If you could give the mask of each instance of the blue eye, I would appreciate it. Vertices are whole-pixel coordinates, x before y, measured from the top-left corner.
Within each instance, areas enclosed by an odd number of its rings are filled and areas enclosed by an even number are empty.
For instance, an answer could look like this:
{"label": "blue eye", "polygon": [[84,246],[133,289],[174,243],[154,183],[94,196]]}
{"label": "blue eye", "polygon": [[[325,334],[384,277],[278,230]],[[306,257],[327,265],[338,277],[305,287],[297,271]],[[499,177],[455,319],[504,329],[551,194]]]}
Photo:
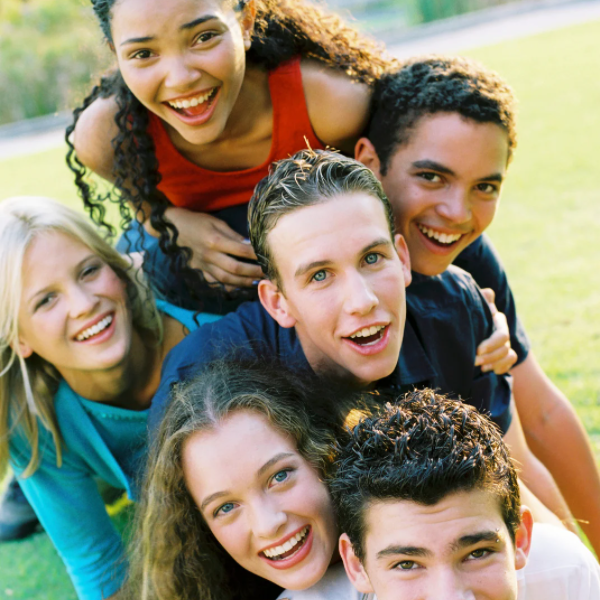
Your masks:
{"label": "blue eye", "polygon": [[273,480],[279,483],[280,483],[284,481],[288,478],[288,471],[286,470],[282,470],[277,473],[273,476]]}
{"label": "blue eye", "polygon": [[365,262],[368,264],[375,264],[379,261],[380,257],[381,256],[377,253],[368,253],[365,258]]}
{"label": "blue eye", "polygon": [[326,271],[322,270],[320,270],[313,275],[312,279],[315,281],[320,282],[325,280],[326,276]]}
{"label": "blue eye", "polygon": [[214,512],[214,516],[218,516],[220,514],[227,514],[233,510],[235,506],[233,503],[226,503],[221,506]]}

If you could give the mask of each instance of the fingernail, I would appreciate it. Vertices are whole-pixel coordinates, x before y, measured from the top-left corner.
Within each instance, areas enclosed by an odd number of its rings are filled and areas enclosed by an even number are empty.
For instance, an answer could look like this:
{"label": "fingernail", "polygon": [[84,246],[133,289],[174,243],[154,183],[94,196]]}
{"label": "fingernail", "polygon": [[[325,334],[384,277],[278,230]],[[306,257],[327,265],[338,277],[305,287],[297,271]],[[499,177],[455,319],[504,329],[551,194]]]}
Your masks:
{"label": "fingernail", "polygon": [[251,244],[251,243],[250,239],[246,238],[243,241],[243,243],[247,244]]}
{"label": "fingernail", "polygon": [[482,372],[487,372],[491,370],[492,368],[492,366],[488,364],[486,364],[481,367]]}

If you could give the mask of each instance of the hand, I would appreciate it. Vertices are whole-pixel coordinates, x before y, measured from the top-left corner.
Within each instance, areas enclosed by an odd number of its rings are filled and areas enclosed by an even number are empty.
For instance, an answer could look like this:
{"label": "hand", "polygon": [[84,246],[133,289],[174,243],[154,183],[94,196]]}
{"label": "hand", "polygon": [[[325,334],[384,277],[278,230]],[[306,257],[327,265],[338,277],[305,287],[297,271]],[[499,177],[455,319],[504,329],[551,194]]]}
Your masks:
{"label": "hand", "polygon": [[507,320],[505,315],[497,310],[495,303],[495,293],[491,288],[486,288],[481,290],[488,304],[492,314],[494,323],[494,333],[486,340],[480,344],[477,350],[477,354],[475,365],[481,367],[482,372],[488,372],[493,370],[497,375],[507,373],[517,361],[517,355],[510,345],[510,335]]}
{"label": "hand", "polygon": [[191,261],[191,266],[202,271],[206,280],[210,283],[218,282],[224,284],[227,291],[242,287],[255,287],[257,281],[264,277],[260,267],[256,265],[240,261],[234,257],[256,260],[256,256],[249,242],[231,228],[223,221],[208,214],[190,211],[186,209],[173,207],[166,210],[166,216],[176,227],[179,233],[178,241],[180,245],[189,247],[193,253]]}

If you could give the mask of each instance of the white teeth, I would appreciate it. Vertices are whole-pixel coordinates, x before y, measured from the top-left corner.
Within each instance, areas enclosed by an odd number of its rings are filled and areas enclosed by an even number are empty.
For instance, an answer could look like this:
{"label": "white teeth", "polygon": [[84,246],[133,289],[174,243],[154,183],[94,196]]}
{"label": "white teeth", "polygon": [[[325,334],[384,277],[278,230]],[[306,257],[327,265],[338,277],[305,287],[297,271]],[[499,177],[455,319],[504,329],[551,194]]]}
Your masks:
{"label": "white teeth", "polygon": [[108,315],[103,319],[93,326],[89,327],[74,338],[78,341],[82,341],[87,339],[92,336],[97,334],[108,327],[112,323],[113,319],[113,315]]}
{"label": "white teeth", "polygon": [[440,233],[433,230],[423,225],[418,224],[418,229],[428,237],[432,238],[439,242],[443,244],[450,244],[455,242],[461,238],[463,234],[450,234]]}
{"label": "white teeth", "polygon": [[210,98],[213,90],[209,91],[209,92],[190,98],[184,100],[168,101],[168,104],[174,108],[180,109],[184,109],[197,106],[203,103]]}
{"label": "white teeth", "polygon": [[263,550],[264,555],[269,558],[275,559],[279,556],[289,551],[299,544],[303,540],[307,534],[309,529],[307,525],[301,532],[300,532],[291,538],[282,545]]}
{"label": "white teeth", "polygon": [[351,339],[362,337],[368,337],[376,334],[386,326],[382,325],[380,326],[376,326],[366,327],[355,333],[350,336]]}

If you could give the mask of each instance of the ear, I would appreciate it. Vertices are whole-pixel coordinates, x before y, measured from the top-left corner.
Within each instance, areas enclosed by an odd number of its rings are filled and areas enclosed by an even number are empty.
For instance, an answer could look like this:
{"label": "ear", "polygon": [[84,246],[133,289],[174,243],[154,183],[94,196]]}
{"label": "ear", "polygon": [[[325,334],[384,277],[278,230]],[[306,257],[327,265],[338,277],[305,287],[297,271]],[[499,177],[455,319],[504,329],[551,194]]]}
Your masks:
{"label": "ear", "polygon": [[526,564],[528,555],[530,551],[531,547],[533,524],[533,517],[529,508],[525,506],[521,506],[521,522],[515,536],[515,568],[518,570],[524,568]]}
{"label": "ear", "polygon": [[382,177],[380,168],[381,164],[375,148],[369,139],[365,137],[361,137],[357,142],[355,146],[355,159],[357,160],[369,168],[376,176],[380,182]]}
{"label": "ear", "polygon": [[339,550],[348,577],[355,588],[360,592],[364,594],[374,593],[371,583],[362,563],[354,553],[351,542],[347,534],[343,533],[340,537],[339,542]]}
{"label": "ear", "polygon": [[20,336],[17,345],[16,349],[13,344],[10,344],[11,348],[25,359],[29,357],[33,354],[33,350]]}
{"label": "ear", "polygon": [[411,266],[409,252],[407,245],[405,240],[401,234],[396,234],[394,238],[395,246],[397,252],[403,267],[404,278],[405,280],[405,287],[408,287],[412,280]]}
{"label": "ear", "polygon": [[251,41],[257,11],[255,0],[247,0],[242,9],[240,21],[245,50],[248,51],[251,46]]}
{"label": "ear", "polygon": [[296,319],[290,312],[289,306],[284,294],[272,280],[264,279],[258,283],[258,295],[261,303],[270,315],[281,327],[288,328],[294,327],[296,323]]}

